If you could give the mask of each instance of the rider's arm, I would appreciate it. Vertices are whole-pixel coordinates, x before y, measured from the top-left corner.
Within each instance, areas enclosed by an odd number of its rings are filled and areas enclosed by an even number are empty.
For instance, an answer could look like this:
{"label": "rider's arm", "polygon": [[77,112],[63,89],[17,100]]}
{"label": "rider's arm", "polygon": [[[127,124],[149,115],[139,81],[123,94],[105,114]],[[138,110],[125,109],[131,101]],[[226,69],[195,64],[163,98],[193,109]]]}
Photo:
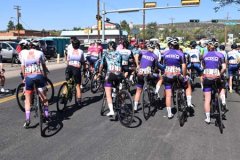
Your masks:
{"label": "rider's arm", "polygon": [[186,76],[187,71],[186,62],[185,56],[184,53],[182,57],[181,56],[181,61],[182,65],[181,63],[182,69],[182,73],[185,78]]}
{"label": "rider's arm", "polygon": [[43,70],[43,74],[46,78],[47,76],[48,69],[45,62],[45,58],[43,52],[42,53],[42,54],[40,58],[40,61],[42,65]]}
{"label": "rider's arm", "polygon": [[105,54],[104,54],[101,60],[100,66],[99,69],[99,74],[102,72],[105,61]]}

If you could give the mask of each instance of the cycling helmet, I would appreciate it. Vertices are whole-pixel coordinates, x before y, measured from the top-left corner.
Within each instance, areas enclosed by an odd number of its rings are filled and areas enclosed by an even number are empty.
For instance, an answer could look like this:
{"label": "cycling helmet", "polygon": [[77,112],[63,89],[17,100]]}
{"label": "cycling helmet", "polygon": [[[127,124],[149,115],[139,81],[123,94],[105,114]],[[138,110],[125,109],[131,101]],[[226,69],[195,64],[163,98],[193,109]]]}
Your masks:
{"label": "cycling helmet", "polygon": [[190,44],[191,47],[194,48],[198,45],[197,44],[196,41],[191,41]]}
{"label": "cycling helmet", "polygon": [[28,46],[29,42],[26,40],[21,40],[18,44],[21,46]]}
{"label": "cycling helmet", "polygon": [[72,42],[72,45],[74,49],[79,49],[80,45],[80,41],[78,39],[74,39]]}
{"label": "cycling helmet", "polygon": [[224,45],[220,45],[219,48],[221,50],[225,50],[225,46]]}
{"label": "cycling helmet", "polygon": [[99,39],[97,39],[96,42],[97,43],[101,44],[103,42]]}
{"label": "cycling helmet", "polygon": [[237,49],[238,47],[236,43],[233,43],[231,46],[232,49]]}
{"label": "cycling helmet", "polygon": [[170,37],[168,40],[168,45],[173,45],[174,46],[178,45],[178,38],[174,38]]}
{"label": "cycling helmet", "polygon": [[129,42],[125,40],[125,42],[124,40],[122,44],[124,48],[128,48],[129,46]]}
{"label": "cycling helmet", "polygon": [[39,40],[33,39],[32,41],[31,39],[30,46],[31,48],[35,48],[35,49],[39,48],[40,45]]}
{"label": "cycling helmet", "polygon": [[117,46],[116,42],[112,41],[111,40],[108,44],[108,49],[111,49],[116,50]]}

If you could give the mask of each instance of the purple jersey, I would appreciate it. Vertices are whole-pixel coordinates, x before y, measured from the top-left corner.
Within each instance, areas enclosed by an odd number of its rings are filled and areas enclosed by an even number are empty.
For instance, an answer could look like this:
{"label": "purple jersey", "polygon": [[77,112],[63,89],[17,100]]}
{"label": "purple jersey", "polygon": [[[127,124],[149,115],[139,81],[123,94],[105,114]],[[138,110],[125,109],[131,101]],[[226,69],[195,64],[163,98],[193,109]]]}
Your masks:
{"label": "purple jersey", "polygon": [[220,76],[220,68],[223,62],[224,63],[225,63],[224,59],[225,61],[224,55],[218,52],[214,51],[212,51],[208,52],[208,53],[204,55],[203,60],[204,72],[203,72],[205,77],[216,77]]}
{"label": "purple jersey", "polygon": [[151,70],[154,66],[156,62],[157,64],[158,58],[153,52],[147,51],[143,50],[145,51],[141,51],[140,53],[141,57],[140,64],[140,73],[146,74],[150,74],[151,72]]}
{"label": "purple jersey", "polygon": [[179,50],[171,49],[169,50],[168,50],[164,53],[162,59],[163,57],[164,65],[166,66],[165,70],[165,74],[172,75],[176,75],[181,74],[181,65],[187,62],[186,61],[184,54]]}

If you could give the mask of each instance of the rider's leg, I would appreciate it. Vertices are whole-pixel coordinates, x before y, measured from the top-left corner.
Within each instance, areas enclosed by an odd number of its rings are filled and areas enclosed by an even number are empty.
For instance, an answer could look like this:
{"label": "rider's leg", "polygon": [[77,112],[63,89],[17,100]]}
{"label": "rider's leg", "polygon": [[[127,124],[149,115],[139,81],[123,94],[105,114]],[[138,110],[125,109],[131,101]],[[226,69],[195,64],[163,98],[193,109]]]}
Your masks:
{"label": "rider's leg", "polygon": [[138,75],[136,89],[137,87],[135,96],[134,101],[134,110],[136,111],[138,109],[138,105],[140,100],[141,95],[144,84],[144,77],[142,75]]}
{"label": "rider's leg", "polygon": [[171,107],[172,109],[171,104],[172,90],[171,89],[167,89],[167,87],[165,91],[166,93],[166,107],[168,115],[168,118],[172,118],[173,116],[171,109]]}
{"label": "rider's leg", "polygon": [[2,74],[4,73],[0,73],[1,74],[0,77],[0,86],[1,92],[2,92],[6,91],[4,89],[5,80],[5,76]]}
{"label": "rider's leg", "polygon": [[232,82],[233,76],[231,74],[229,77],[229,92],[232,93]]}
{"label": "rider's leg", "polygon": [[205,121],[206,123],[210,123],[211,122],[210,119],[210,110],[211,94],[211,85],[209,81],[208,80],[204,80],[203,82],[204,86],[203,90],[205,99],[204,104],[204,108],[206,117]]}
{"label": "rider's leg", "polygon": [[186,92],[187,102],[188,107],[193,107],[192,102],[192,89],[190,81],[188,81],[187,84]]}
{"label": "rider's leg", "polygon": [[108,115],[106,116],[110,116],[114,115],[113,105],[112,98],[112,87],[108,85],[105,84],[105,90],[106,94],[107,102],[110,112],[106,114]]}

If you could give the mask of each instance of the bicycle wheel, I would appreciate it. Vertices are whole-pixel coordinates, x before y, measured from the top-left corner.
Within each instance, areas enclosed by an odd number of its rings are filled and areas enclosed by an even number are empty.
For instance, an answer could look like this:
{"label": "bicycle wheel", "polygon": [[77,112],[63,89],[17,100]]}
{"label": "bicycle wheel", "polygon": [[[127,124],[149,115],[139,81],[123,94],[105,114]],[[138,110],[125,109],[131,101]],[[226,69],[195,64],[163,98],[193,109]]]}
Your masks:
{"label": "bicycle wheel", "polygon": [[129,92],[125,90],[121,90],[118,94],[117,96],[116,105],[116,110],[118,117],[118,118],[120,122],[123,126],[128,127],[132,124],[134,115],[133,104],[132,98],[130,93]]}
{"label": "bicycle wheel", "polygon": [[83,88],[84,87],[87,85],[90,79],[90,72],[88,68],[86,71],[82,71],[81,80]]}
{"label": "bicycle wheel", "polygon": [[154,91],[152,87],[147,87],[149,88],[145,88],[143,89],[142,98],[142,103],[143,115],[146,121],[147,120],[148,120],[151,115],[152,117],[152,115],[156,109],[154,102],[155,104],[155,96]]}
{"label": "bicycle wheel", "polygon": [[240,93],[240,82],[239,75],[237,75],[235,80],[236,82],[236,84],[235,89],[236,93]]}
{"label": "bicycle wheel", "polygon": [[107,108],[107,101],[106,96],[106,92],[104,91],[102,103],[100,114],[101,116],[105,116],[106,111],[110,110]]}
{"label": "bicycle wheel", "polygon": [[16,96],[17,102],[19,107],[22,112],[25,112],[25,106],[24,108],[25,104],[25,100],[24,89],[25,85],[26,84],[22,83],[18,85],[16,92]]}
{"label": "bicycle wheel", "polygon": [[44,124],[43,120],[44,116],[43,118],[44,114],[43,109],[41,104],[40,99],[37,94],[35,94],[36,98],[37,103],[36,101],[37,106],[36,107],[38,106],[38,111],[39,119],[39,123],[41,136],[45,135],[43,133],[43,122]]}
{"label": "bicycle wheel", "polygon": [[47,98],[49,103],[53,102],[54,96],[54,88],[53,84],[50,79],[47,78],[46,80],[47,84],[46,86],[47,92]]}
{"label": "bicycle wheel", "polygon": [[186,120],[186,108],[187,106],[185,97],[184,92],[178,89],[177,91],[176,89],[176,101],[175,99],[176,103],[178,116],[179,123],[181,127],[183,126]]}
{"label": "bicycle wheel", "polygon": [[90,88],[92,93],[96,93],[99,89],[101,85],[101,77],[97,77],[97,73],[94,73],[91,79],[91,83]]}
{"label": "bicycle wheel", "polygon": [[68,99],[68,88],[69,90],[67,82],[64,82],[61,86],[58,93],[57,100],[57,111],[62,112],[67,105]]}
{"label": "bicycle wheel", "polygon": [[223,132],[223,128],[224,128],[223,124],[222,113],[222,109],[221,108],[222,104],[220,98],[218,94],[216,94],[215,97],[218,102],[216,107],[217,115],[217,120],[216,118],[217,122],[221,135]]}

